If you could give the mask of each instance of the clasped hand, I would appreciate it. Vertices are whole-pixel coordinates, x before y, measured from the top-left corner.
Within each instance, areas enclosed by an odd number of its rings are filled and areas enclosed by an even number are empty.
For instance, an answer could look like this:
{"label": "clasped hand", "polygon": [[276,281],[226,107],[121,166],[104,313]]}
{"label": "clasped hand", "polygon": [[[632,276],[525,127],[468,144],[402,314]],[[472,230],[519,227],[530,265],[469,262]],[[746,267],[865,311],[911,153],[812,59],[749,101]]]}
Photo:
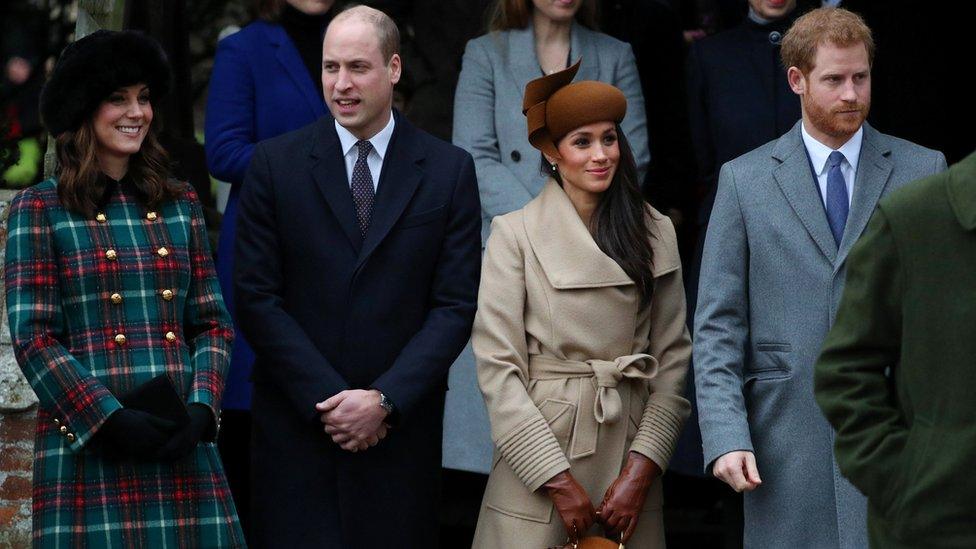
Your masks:
{"label": "clasped hand", "polygon": [[380,393],[375,390],[362,390],[357,389],[343,391],[328,399],[316,404],[316,410],[321,414],[320,419],[324,426],[324,430],[341,449],[353,452],[362,451],[374,446],[387,435],[388,427],[384,422],[388,413],[380,404]]}

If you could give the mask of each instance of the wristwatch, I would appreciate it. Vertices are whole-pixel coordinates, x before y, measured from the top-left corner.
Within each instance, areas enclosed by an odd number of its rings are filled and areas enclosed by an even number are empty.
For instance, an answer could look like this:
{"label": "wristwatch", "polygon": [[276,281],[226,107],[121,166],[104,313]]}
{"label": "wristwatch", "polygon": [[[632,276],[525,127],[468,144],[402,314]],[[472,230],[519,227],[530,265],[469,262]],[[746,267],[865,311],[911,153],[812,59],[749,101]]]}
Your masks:
{"label": "wristwatch", "polygon": [[376,390],[379,392],[381,399],[379,405],[387,412],[388,416],[392,416],[395,412],[395,408],[392,402],[388,398],[382,391]]}

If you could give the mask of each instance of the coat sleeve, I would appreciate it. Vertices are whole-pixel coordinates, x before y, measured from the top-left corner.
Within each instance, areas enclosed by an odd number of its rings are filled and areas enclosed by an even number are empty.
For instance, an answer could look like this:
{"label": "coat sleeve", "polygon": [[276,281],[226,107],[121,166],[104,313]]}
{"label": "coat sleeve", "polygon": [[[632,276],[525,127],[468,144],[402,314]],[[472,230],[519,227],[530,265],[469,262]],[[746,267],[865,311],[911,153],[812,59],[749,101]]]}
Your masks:
{"label": "coat sleeve", "polygon": [[9,216],[5,263],[5,282],[6,304],[12,343],[18,364],[38,397],[42,408],[49,411],[71,434],[69,446],[73,451],[81,451],[107,418],[122,406],[115,396],[81,363],[64,346],[67,336],[60,289],[60,276],[52,229],[46,214],[45,201],[34,188],[29,188],[17,196],[12,203]]}
{"label": "coat sleeve", "polygon": [[[687,81],[688,115],[690,134],[695,159],[696,173],[696,184],[700,187],[706,189],[708,194],[712,193],[716,177],[715,152],[713,140],[709,122],[709,108],[706,89],[708,84],[702,66],[699,45],[696,41],[692,45],[688,55],[686,74]],[[702,226],[707,222],[707,217],[698,220]]]}
{"label": "coat sleeve", "polygon": [[502,164],[498,138],[494,121],[497,90],[493,70],[486,51],[476,40],[468,42],[464,55],[461,70],[455,94],[453,133],[454,144],[468,151],[473,157],[476,171],[482,211],[490,218],[510,212],[522,207],[534,197],[512,171]]}
{"label": "coat sleeve", "polygon": [[613,85],[619,88],[625,95],[627,102],[627,111],[621,126],[632,150],[638,173],[638,181],[644,182],[650,160],[650,153],[644,100],[635,57],[630,44],[622,44],[623,51],[616,58],[618,62],[615,72]]}
{"label": "coat sleeve", "polygon": [[485,399],[495,445],[512,470],[529,489],[534,491],[558,473],[570,469],[570,465],[549,425],[527,392],[528,376],[528,353],[524,322],[525,290],[524,258],[511,228],[503,218],[495,218],[486,247],[477,312],[472,342],[476,358],[479,383]]}
{"label": "coat sleeve", "polygon": [[209,85],[205,122],[205,149],[208,167],[211,174],[218,179],[237,185],[242,183],[253,154],[257,139],[254,119],[255,103],[253,74],[245,51],[234,35],[219,42]]}
{"label": "coat sleeve", "polygon": [[694,347],[694,367],[706,473],[710,470],[715,459],[729,452],[740,450],[753,451],[743,390],[743,370],[746,358],[745,349],[749,336],[748,293],[749,250],[745,222],[742,214],[733,169],[726,163],[721,170],[716,200],[705,238],[695,322]]}
{"label": "coat sleeve", "polygon": [[835,453],[838,464],[844,475],[880,509],[886,509],[894,496],[893,479],[897,478],[908,433],[905,418],[898,407],[893,385],[885,374],[886,368],[897,368],[902,337],[901,327],[904,268],[884,210],[878,209],[848,258],[845,288],[835,323],[828,334],[814,373],[815,397],[824,414],[836,431]]}
{"label": "coat sleeve", "polygon": [[234,333],[232,322],[223,300],[216,274],[210,249],[202,207],[196,194],[189,185],[187,192],[190,208],[190,280],[183,313],[183,333],[191,353],[193,379],[188,403],[200,403],[210,408],[216,421],[227,372]]}
{"label": "coat sleeve", "polygon": [[[685,295],[680,267],[658,277],[655,282],[654,292],[650,306],[650,344],[649,353],[658,360],[658,373],[650,382],[651,393],[645,406],[644,412],[630,450],[640,453],[654,461],[662,471],[666,469],[672,455],[685,422],[690,414],[690,403],[685,397],[685,382],[691,351],[691,342],[686,325]],[[656,224],[662,229],[660,238],[667,239],[677,256],[677,243],[673,227],[669,219],[665,218]]]}
{"label": "coat sleeve", "polygon": [[442,390],[450,368],[470,338],[477,302],[478,284],[481,259],[481,248],[479,204],[474,165],[469,154],[458,151],[464,157],[460,161],[441,249],[435,268],[428,300],[430,307],[422,326],[402,350],[391,367],[374,382],[373,386],[387,395],[396,407],[401,422],[409,421],[412,413],[432,391]]}
{"label": "coat sleeve", "polygon": [[[237,318],[239,326],[258,357],[255,372],[266,376],[285,396],[298,416],[314,423],[319,417],[314,405],[349,388],[347,383],[316,347],[297,320],[284,309],[283,294],[284,280],[278,230],[276,201],[271,170],[267,156],[262,148],[258,146],[241,192],[235,247],[235,281]],[[290,177],[287,173],[277,177]]]}

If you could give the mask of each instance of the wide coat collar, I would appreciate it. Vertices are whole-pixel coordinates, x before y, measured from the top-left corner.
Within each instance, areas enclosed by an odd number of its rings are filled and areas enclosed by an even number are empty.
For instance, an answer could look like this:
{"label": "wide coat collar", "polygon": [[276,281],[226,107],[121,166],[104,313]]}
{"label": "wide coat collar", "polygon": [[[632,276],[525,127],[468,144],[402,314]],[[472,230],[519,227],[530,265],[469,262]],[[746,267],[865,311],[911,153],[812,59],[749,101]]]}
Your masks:
{"label": "wide coat collar", "polygon": [[340,143],[332,118],[322,118],[317,123],[309,153],[311,174],[351,245],[358,254],[360,265],[387,235],[403,213],[424,177],[423,162],[426,154],[420,143],[416,128],[405,119],[398,111],[394,110],[395,128],[383,164],[375,198],[370,226],[364,239],[360,234]]}
{"label": "wide coat collar", "polygon": [[976,230],[976,151],[949,169],[947,173],[947,192],[949,196],[951,206],[960,224],[967,230]]}
{"label": "wide coat collar", "polygon": [[797,122],[792,129],[777,140],[773,146],[772,157],[780,164],[773,169],[773,176],[794,211],[824,256],[839,270],[851,248],[865,228],[890,177],[893,167],[890,157],[891,148],[887,138],[864,122],[864,132],[850,211],[843,237],[839,246],[835,243],[830,230],[818,185],[815,181],[801,133],[801,122]]}
{"label": "wide coat collar", "polygon": [[328,113],[323,97],[319,92],[295,45],[281,25],[264,23],[262,27],[267,40],[275,50],[275,57],[298,89],[300,90],[308,105],[313,111],[317,118],[323,116]]}
{"label": "wide coat collar", "polygon": [[[553,179],[549,179],[540,194],[526,205],[523,211],[524,224],[529,245],[551,285],[557,289],[591,288],[632,285],[633,281],[617,263],[600,249],[578,214],[569,198],[562,189]],[[651,241],[654,258],[653,270],[655,277],[674,270],[680,266],[676,249],[656,229]],[[648,215],[647,223],[653,223],[652,218],[661,214],[651,211]]]}
{"label": "wide coat collar", "polygon": [[[507,56],[511,79],[515,86],[518,96],[522,98],[527,82],[543,76],[536,52],[533,27],[531,20],[524,29],[515,29],[507,32]],[[574,81],[599,80],[600,70],[600,61],[595,42],[594,32],[574,21],[571,28],[571,39],[569,61],[571,65],[582,57],[582,62]]]}

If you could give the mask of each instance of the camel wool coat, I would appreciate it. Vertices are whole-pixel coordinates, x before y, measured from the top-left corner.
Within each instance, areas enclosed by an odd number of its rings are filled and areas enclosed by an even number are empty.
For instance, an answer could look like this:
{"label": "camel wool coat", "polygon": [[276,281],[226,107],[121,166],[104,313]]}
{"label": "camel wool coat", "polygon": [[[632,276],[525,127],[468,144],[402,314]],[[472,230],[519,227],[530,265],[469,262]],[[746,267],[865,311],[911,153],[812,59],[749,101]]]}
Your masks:
{"label": "camel wool coat", "polygon": [[[540,195],[520,210],[495,218],[487,245],[472,341],[477,361],[479,382],[487,404],[495,452],[474,541],[474,548],[547,547],[566,542],[565,528],[541,486],[558,472],[569,470],[598,506],[631,451],[640,452],[665,470],[690,407],[682,395],[691,346],[685,323],[685,303],[675,235],[670,220],[648,206],[646,218],[652,233],[654,294],[649,307],[640,308],[637,287],[618,264],[599,249],[565,193],[554,180],[548,180]],[[661,482],[654,481],[630,546],[643,548],[664,547]]]}

